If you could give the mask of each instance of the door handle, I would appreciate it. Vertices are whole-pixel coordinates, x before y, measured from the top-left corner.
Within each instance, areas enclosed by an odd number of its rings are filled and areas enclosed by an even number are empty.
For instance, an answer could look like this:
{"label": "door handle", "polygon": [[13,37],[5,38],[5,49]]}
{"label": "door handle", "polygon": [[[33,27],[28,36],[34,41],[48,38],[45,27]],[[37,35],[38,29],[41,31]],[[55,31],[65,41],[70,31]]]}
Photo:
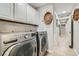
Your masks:
{"label": "door handle", "polygon": [[13,39],[15,40],[3,41],[4,44],[7,44],[12,43],[17,41],[17,39]]}

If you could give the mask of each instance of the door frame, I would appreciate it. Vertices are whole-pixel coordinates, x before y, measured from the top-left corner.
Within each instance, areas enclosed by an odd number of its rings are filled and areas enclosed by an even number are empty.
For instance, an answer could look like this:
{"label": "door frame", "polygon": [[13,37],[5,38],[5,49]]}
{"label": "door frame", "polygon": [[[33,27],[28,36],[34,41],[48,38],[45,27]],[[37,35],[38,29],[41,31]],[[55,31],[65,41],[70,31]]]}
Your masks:
{"label": "door frame", "polygon": [[71,18],[71,45],[68,47],[73,48],[73,28],[74,28],[73,24],[73,20]]}

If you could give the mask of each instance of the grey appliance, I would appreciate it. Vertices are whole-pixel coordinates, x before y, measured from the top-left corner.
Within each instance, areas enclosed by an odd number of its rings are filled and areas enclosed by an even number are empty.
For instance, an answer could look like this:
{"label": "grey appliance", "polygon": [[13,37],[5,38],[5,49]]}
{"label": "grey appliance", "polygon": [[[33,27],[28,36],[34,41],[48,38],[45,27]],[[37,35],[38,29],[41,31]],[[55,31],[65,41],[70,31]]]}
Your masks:
{"label": "grey appliance", "polygon": [[37,56],[37,49],[36,36],[34,32],[22,32],[20,33],[4,33],[0,34],[0,55],[3,56]]}
{"label": "grey appliance", "polygon": [[45,31],[39,31],[41,32],[37,32],[37,55],[40,56],[44,56],[46,53],[48,49],[48,43],[47,32]]}

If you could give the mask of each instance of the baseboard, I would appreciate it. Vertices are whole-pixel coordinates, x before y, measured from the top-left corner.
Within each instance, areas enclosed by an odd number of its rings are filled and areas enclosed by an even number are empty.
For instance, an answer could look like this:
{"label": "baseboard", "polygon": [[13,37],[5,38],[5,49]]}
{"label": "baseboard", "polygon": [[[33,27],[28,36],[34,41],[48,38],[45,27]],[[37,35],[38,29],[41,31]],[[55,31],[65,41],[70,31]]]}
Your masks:
{"label": "baseboard", "polygon": [[79,56],[79,55],[76,50],[77,49],[73,49],[77,56]]}

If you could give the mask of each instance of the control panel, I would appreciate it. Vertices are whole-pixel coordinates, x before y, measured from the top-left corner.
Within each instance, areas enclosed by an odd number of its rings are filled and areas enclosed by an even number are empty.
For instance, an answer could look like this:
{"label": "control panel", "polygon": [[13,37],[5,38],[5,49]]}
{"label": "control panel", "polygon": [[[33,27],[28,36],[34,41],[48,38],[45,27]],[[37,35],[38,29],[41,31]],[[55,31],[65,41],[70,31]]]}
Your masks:
{"label": "control panel", "polygon": [[14,33],[8,34],[4,35],[6,34],[2,35],[2,38],[3,44],[7,44],[17,42],[21,42],[25,40],[30,40],[28,39],[36,38],[36,34],[34,33],[29,32],[27,33]]}

